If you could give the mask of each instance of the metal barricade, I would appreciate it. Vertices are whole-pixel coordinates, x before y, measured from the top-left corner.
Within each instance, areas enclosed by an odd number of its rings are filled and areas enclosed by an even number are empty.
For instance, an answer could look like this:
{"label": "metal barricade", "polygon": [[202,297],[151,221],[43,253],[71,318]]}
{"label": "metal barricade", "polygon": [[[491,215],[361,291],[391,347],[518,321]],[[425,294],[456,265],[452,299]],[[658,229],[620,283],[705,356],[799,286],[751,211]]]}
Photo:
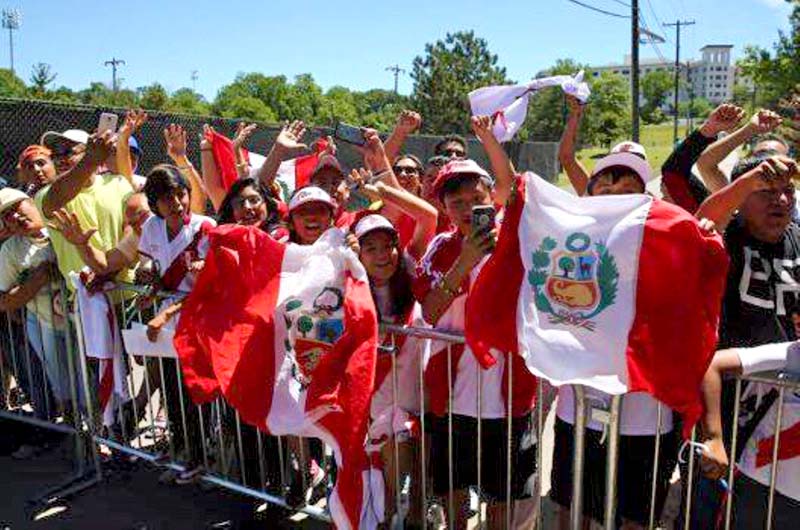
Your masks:
{"label": "metal barricade", "polygon": [[[625,396],[612,397],[600,408],[582,386],[573,386],[575,409],[572,445],[572,491],[570,507],[557,508],[556,518],[546,500],[548,477],[541,475],[550,463],[554,432],[544,426],[553,412],[546,385],[540,380],[535,407],[529,412],[531,429],[527,444],[535,444],[535,474],[530,499],[499,502],[486,496],[488,470],[496,477],[500,461],[484,461],[488,444],[498,444],[498,438],[487,438],[484,406],[486,373],[476,366],[474,397],[477,416],[474,426],[474,484],[456,492],[468,463],[455,458],[463,441],[462,419],[453,412],[454,393],[447,391],[448,410],[441,419],[431,415],[424,369],[433,343],[447,359],[447,386],[452,390],[457,368],[457,348],[464,344],[463,336],[435,329],[383,326],[382,331],[387,338],[378,356],[390,356],[391,432],[376,458],[383,467],[386,497],[383,512],[388,528],[403,528],[406,521],[427,528],[458,528],[465,520],[469,528],[584,528],[588,505],[583,493],[588,480],[603,484],[602,517],[593,524],[608,529],[617,528],[627,514],[619,512],[620,458],[624,457],[627,437],[619,432]],[[66,334],[66,349],[77,348],[67,356],[70,400],[76,413],[73,423],[32,418],[31,409],[52,407],[49,396],[0,411],[0,415],[74,434],[82,482],[68,485],[72,493],[96,483],[100,477],[100,451],[132,456],[179,473],[200,465],[200,481],[293,511],[295,515],[330,521],[325,502],[336,470],[329,448],[294,437],[271,437],[243,423],[237,413],[221,399],[205,405],[192,405],[184,388],[178,359],[165,355],[136,357],[125,352],[125,385],[131,400],[115,408],[115,424],[103,426],[97,403],[97,369],[84,355],[87,338],[79,332]],[[19,338],[21,321],[6,320],[2,323],[8,331],[3,346],[4,362],[0,367],[4,397],[12,387],[24,387],[37,359]],[[743,378],[752,383],[770,384],[778,388],[776,432],[772,448],[766,529],[773,529],[772,514],[775,505],[782,407],[787,392],[800,391],[799,381],[781,374],[762,374]],[[662,469],[662,451],[675,450],[664,446],[661,436],[654,436],[651,483],[632,487],[649,489],[642,528],[668,528],[657,508],[659,490],[675,468]],[[692,528],[690,514],[702,508],[696,500],[699,464],[693,447],[679,483],[683,498],[683,528]],[[515,454],[515,419],[508,414],[503,417],[505,500],[514,498]],[[114,305],[120,329],[147,324],[159,306],[136,307],[129,298]],[[606,456],[604,477],[589,475],[585,452],[599,435],[588,428],[590,418],[605,425],[601,441]],[[416,406],[404,411],[417,418],[419,430],[410,437],[396,430],[395,413],[400,410],[401,397],[412,391],[418,397]],[[401,337],[418,339],[422,346],[411,354],[421,356],[413,365],[412,385],[401,370],[403,350],[398,345]],[[442,461],[431,461],[432,444],[445,451],[447,491],[434,491],[433,475],[441,472]],[[515,371],[506,370],[507,410],[511,410]],[[725,528],[732,528],[733,503],[729,502],[722,509]],[[668,409],[658,406],[655,432],[661,433]],[[734,492],[737,478],[732,466],[727,482]],[[124,285],[120,290],[143,294],[143,289]],[[311,477],[308,472],[312,462],[322,470]],[[737,416],[742,381],[736,383]],[[737,443],[737,431],[734,427],[732,455]],[[81,329],[80,314],[75,314],[77,331]]]}
{"label": "metal barricade", "polygon": [[[69,479],[48,489],[29,501],[31,506],[47,505],[91,487],[99,481],[100,475],[99,461],[93,458],[93,443],[82,420],[87,401],[78,382],[78,355],[72,339],[70,323],[66,317],[69,313],[66,287],[56,269],[52,268],[40,292],[22,306],[0,314],[0,390],[2,394],[0,417],[68,436],[56,444],[72,464],[73,472]],[[33,457],[40,449],[39,440],[25,440],[20,451],[30,446],[31,450],[25,457]]]}

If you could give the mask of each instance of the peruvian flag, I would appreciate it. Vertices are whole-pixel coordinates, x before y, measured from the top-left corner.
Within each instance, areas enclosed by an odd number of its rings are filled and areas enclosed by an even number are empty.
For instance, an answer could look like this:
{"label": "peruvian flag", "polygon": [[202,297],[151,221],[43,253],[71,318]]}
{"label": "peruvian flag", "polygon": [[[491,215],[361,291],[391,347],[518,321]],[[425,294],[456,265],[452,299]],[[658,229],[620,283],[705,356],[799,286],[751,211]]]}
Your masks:
{"label": "peruvian flag", "polygon": [[273,434],[320,438],[333,449],[338,466],[337,481],[329,502],[332,517],[338,529],[373,527],[366,522],[372,513],[369,503],[369,466],[365,448],[370,402],[374,386],[377,340],[377,318],[366,275],[355,254],[345,246],[344,233],[335,228],[328,231],[312,246],[279,243],[255,227],[222,226],[209,233],[210,250],[196,286],[184,303],[174,342],[182,367],[185,383],[195,403],[208,402],[220,394],[240,413],[243,420]]}
{"label": "peruvian flag", "polygon": [[[287,199],[293,190],[300,188],[309,183],[313,171],[317,165],[319,156],[328,146],[327,140],[321,137],[312,146],[312,153],[284,161],[280,164],[276,177]],[[239,178],[236,168],[235,155],[232,140],[215,131],[207,135],[211,144],[212,154],[226,190]],[[266,160],[265,156],[242,149],[243,156],[250,164],[252,170],[260,168]]]}
{"label": "peruvian flag", "polygon": [[546,378],[555,385],[575,384],[586,385],[608,393],[647,392],[684,416],[686,433],[701,415],[700,383],[716,349],[717,327],[728,262],[721,237],[703,232],[693,217],[684,210],[646,195],[576,197],[529,173],[518,179],[517,188],[507,208],[495,251],[479,275],[467,300],[466,340],[483,366],[490,366],[500,351],[520,355],[535,376]]}

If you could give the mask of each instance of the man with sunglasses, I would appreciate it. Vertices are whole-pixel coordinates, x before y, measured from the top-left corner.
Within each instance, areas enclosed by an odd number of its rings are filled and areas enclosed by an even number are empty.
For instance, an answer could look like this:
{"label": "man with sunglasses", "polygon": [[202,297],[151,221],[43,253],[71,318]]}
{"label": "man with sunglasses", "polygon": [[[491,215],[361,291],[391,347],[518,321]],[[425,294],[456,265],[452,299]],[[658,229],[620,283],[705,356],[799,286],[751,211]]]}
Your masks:
{"label": "man with sunglasses", "polygon": [[[119,175],[101,174],[97,172],[105,162],[114,156],[114,137],[110,131],[91,136],[80,130],[69,130],[62,133],[48,132],[43,135],[41,143],[51,149],[59,177],[36,195],[35,200],[40,211],[47,220],[53,219],[55,212],[63,208],[69,214],[75,216],[84,230],[97,229],[91,238],[92,246],[104,252],[116,247],[124,237],[124,201],[133,191],[128,181]],[[51,242],[58,261],[59,270],[66,281],[69,289],[73,290],[69,277],[70,272],[79,272],[85,265],[79,251],[60,233],[54,231],[51,235]],[[132,281],[132,273],[127,269],[116,278],[122,281]]]}

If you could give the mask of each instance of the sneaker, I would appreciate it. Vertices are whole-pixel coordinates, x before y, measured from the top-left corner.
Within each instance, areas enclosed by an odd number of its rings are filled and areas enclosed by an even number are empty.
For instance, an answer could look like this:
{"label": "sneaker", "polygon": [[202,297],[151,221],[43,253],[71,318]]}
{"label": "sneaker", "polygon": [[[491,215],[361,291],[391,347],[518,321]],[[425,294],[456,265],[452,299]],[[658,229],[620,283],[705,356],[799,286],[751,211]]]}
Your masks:
{"label": "sneaker", "polygon": [[201,465],[187,465],[187,469],[179,473],[174,482],[178,485],[186,485],[194,483],[198,481],[202,477],[204,470]]}

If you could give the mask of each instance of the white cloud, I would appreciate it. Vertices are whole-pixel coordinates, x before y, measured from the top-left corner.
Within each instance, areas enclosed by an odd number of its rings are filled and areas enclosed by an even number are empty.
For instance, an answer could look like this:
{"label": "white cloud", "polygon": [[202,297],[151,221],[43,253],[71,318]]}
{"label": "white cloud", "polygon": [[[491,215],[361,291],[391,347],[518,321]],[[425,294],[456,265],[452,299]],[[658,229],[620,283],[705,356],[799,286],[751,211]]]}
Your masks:
{"label": "white cloud", "polygon": [[757,0],[762,4],[772,9],[788,9],[792,5],[784,0]]}

